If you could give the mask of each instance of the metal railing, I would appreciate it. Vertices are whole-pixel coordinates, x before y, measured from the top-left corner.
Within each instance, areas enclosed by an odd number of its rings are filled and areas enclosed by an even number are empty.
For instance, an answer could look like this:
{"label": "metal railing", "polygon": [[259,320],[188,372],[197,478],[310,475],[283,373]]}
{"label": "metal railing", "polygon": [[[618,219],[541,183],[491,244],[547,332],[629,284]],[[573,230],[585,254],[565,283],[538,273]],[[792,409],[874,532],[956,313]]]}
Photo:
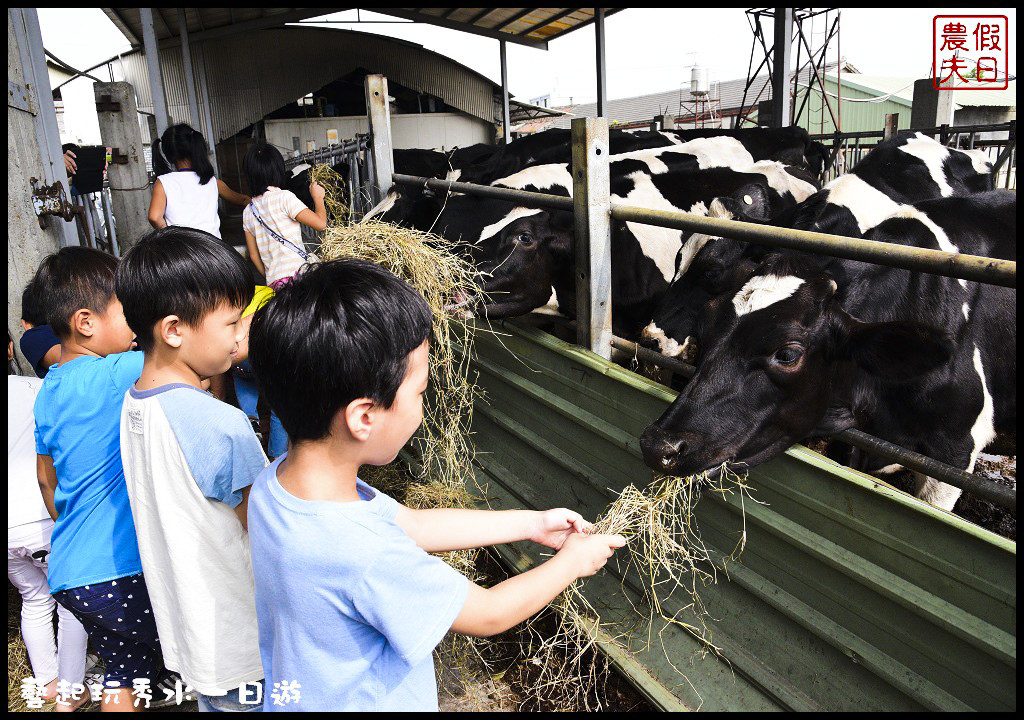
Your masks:
{"label": "metal railing", "polygon": [[[936,138],[946,146],[964,150],[983,150],[993,164],[993,179],[995,188],[1016,189],[1016,120],[1004,123],[963,126],[942,125],[933,128],[911,129]],[[830,154],[820,180],[824,183],[850,171],[872,149],[885,137],[885,130],[810,135],[811,139],[823,142]]]}
{"label": "metal railing", "polygon": [[116,237],[116,229],[112,211],[111,192],[108,179],[104,178],[102,189],[98,192],[71,195],[71,202],[75,209],[75,217],[74,221],[81,245],[102,250],[119,258],[119,249]]}
{"label": "metal railing", "polygon": [[375,204],[372,191],[374,174],[372,153],[367,152],[370,141],[370,135],[360,134],[354,138],[326,148],[317,148],[310,152],[286,159],[285,166],[289,170],[303,164],[315,165],[324,164],[332,165],[340,161],[347,162],[348,170],[345,180],[348,188],[353,219],[358,219]]}
{"label": "metal railing", "polygon": [[[652,210],[611,203],[609,207],[610,218],[662,227],[705,233],[771,247],[792,249],[1002,286],[1016,288],[1016,262],[998,259],[978,257],[800,230],[767,226],[682,213]],[[857,430],[847,430],[832,436],[853,446],[926,474],[940,481],[971,492],[1001,506],[1016,509],[1015,491]],[[414,176],[395,173],[392,180],[397,184],[418,185],[433,189],[512,201],[526,206],[570,211],[579,218],[586,212],[578,198]],[[693,375],[695,368],[675,358],[668,357],[621,338],[611,336],[611,346],[621,351],[625,350],[651,363],[688,377]],[[575,276],[582,276],[579,268]]]}

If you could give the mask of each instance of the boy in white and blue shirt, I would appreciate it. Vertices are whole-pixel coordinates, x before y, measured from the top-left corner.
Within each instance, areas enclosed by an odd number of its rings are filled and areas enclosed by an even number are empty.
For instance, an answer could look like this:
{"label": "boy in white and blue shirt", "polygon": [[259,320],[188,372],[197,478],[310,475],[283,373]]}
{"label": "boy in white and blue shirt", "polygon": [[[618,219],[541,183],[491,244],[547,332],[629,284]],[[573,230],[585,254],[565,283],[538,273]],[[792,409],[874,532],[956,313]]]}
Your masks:
{"label": "boy in white and blue shirt", "polygon": [[206,379],[226,371],[237,353],[242,333],[239,319],[254,290],[247,265],[232,249],[202,230],[173,226],[148,234],[126,253],[116,275],[118,296],[126,298],[126,316],[146,357],[137,382],[126,390],[121,415],[120,440],[127,490],[165,661],[197,694],[201,710],[259,710],[263,673],[259,652],[246,519],[249,485],[268,462],[245,414],[213,397],[201,387]]}
{"label": "boy in white and blue shirt", "polygon": [[[290,451],[258,475],[250,495],[249,522],[261,653],[265,675],[264,710],[437,711],[438,699],[431,652],[449,630],[479,636],[497,634],[538,612],[575,579],[595,573],[625,541],[621,536],[588,534],[589,524],[571,510],[493,512],[455,509],[412,510],[357,479],[359,465],[390,463],[421,423],[432,316],[421,295],[378,265],[354,260],[336,260],[307,268],[255,315],[249,334],[250,359],[262,388],[289,435]],[[559,551],[547,563],[489,589],[479,587],[430,553],[529,539]]]}

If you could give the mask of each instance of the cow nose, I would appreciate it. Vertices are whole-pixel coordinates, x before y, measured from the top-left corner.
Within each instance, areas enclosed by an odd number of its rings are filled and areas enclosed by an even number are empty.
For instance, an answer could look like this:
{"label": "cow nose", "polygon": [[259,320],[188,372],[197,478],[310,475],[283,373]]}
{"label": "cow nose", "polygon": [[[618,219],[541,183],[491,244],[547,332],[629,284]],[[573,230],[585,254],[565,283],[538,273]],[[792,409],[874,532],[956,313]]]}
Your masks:
{"label": "cow nose", "polygon": [[681,458],[688,454],[687,433],[675,434],[669,434],[655,425],[651,425],[644,432],[641,438],[641,447],[645,463],[653,469],[661,471],[668,471],[675,467]]}

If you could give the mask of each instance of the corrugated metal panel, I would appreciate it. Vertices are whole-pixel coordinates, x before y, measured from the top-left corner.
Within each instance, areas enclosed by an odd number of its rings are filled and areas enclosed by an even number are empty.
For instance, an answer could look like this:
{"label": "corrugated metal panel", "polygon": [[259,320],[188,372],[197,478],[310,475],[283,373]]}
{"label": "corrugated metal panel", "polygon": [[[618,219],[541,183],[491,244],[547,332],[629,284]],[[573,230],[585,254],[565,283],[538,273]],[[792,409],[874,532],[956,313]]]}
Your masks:
{"label": "corrugated metal panel", "polygon": [[[494,84],[483,76],[449,59],[411,43],[363,33],[305,28],[285,28],[258,31],[204,44],[209,90],[215,131],[206,135],[216,141],[232,135],[276,109],[358,68],[384,74],[393,82],[414,90],[436,96],[452,107],[490,122],[494,121]],[[161,50],[161,64],[170,115],[177,121],[187,121],[188,113],[180,49]],[[136,86],[140,109],[152,112],[144,57],[139,52],[123,57],[127,79]]]}

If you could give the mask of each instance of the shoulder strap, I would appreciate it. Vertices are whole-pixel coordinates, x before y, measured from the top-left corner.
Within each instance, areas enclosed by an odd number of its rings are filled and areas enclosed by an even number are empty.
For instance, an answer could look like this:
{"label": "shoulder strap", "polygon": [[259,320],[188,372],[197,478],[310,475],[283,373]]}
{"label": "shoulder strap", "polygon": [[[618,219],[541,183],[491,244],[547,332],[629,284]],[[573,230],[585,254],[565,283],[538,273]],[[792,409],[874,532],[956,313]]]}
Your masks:
{"label": "shoulder strap", "polygon": [[304,260],[308,260],[308,254],[305,249],[297,246],[293,243],[280,235],[267,225],[267,224],[261,217],[255,205],[255,201],[250,201],[249,208],[255,218],[271,236],[277,240],[282,244],[295,252]]}

